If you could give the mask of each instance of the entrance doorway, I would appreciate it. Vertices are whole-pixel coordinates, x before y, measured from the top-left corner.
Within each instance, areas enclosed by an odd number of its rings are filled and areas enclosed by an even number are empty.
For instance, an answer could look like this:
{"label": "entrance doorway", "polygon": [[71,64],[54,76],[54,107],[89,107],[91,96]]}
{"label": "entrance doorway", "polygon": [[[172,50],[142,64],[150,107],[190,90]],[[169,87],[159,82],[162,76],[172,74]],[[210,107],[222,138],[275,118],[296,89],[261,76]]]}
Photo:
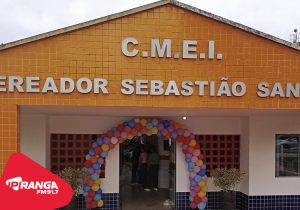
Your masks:
{"label": "entrance doorway", "polygon": [[[141,209],[146,210],[175,209],[175,186],[176,146],[175,142],[165,138],[154,135],[148,136],[144,135],[139,137],[134,137],[133,139],[124,141],[124,143],[120,144],[120,205],[122,210],[136,210]],[[157,162],[158,168],[156,165]]]}

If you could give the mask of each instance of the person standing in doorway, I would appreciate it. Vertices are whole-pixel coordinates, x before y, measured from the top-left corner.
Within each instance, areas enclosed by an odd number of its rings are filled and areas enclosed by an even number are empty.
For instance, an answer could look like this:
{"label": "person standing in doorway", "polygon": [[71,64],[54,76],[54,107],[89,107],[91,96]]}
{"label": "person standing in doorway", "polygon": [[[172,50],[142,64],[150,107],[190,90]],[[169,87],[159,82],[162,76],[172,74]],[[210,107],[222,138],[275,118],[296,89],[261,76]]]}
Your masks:
{"label": "person standing in doorway", "polygon": [[140,146],[137,142],[133,150],[132,159],[132,172],[131,183],[136,183],[137,181],[137,174],[139,166],[139,159],[141,151],[140,150]]}
{"label": "person standing in doorway", "polygon": [[148,162],[149,178],[149,187],[154,190],[157,191],[158,189],[158,180],[159,168],[160,156],[156,148],[154,147],[152,147],[151,150],[151,152],[148,158]]}
{"label": "person standing in doorway", "polygon": [[142,184],[143,188],[147,191],[149,191],[149,189],[147,187],[147,153],[144,147],[141,148],[141,153],[139,157],[139,183]]}

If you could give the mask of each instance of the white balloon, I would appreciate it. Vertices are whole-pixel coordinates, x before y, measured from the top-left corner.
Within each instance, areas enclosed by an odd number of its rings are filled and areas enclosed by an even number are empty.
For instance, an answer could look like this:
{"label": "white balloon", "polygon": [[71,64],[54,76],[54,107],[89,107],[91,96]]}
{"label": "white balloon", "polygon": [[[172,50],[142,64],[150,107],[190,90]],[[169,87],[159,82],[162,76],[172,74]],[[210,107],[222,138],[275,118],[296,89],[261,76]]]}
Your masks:
{"label": "white balloon", "polygon": [[112,136],[111,141],[112,144],[116,144],[118,141],[119,140],[115,137],[113,137]]}

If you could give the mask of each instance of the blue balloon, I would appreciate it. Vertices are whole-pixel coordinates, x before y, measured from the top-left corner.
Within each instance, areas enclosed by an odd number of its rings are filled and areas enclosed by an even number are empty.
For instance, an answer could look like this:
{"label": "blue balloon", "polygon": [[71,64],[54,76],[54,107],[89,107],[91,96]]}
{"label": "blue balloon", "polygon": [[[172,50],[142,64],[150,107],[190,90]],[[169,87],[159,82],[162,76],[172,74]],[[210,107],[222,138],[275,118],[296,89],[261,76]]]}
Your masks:
{"label": "blue balloon", "polygon": [[195,197],[189,196],[189,201],[192,202],[193,202],[194,198]]}
{"label": "blue balloon", "polygon": [[92,165],[93,169],[96,169],[94,170],[100,169],[100,164],[99,163],[95,163]]}
{"label": "blue balloon", "polygon": [[96,154],[94,150],[92,149],[89,150],[89,155],[92,156],[94,156]]}
{"label": "blue balloon", "polygon": [[163,120],[163,122],[164,128],[168,128],[170,124],[169,121],[165,120]]}
{"label": "blue balloon", "polygon": [[99,194],[95,194],[93,198],[96,202],[97,201],[101,200],[101,197],[103,197]]}
{"label": "blue balloon", "polygon": [[115,137],[120,137],[121,133],[119,131],[115,131],[114,134]]}
{"label": "blue balloon", "polygon": [[158,121],[155,117],[154,119],[151,120],[153,121],[151,121],[154,126],[158,125]]}
{"label": "blue balloon", "polygon": [[101,153],[101,157],[106,158],[108,154],[106,151],[104,151]]}
{"label": "blue balloon", "polygon": [[93,149],[94,148],[98,147],[98,145],[95,141],[92,145]]}
{"label": "blue balloon", "polygon": [[201,169],[199,173],[200,176],[204,176],[206,173],[207,172],[203,169]]}
{"label": "blue balloon", "polygon": [[103,143],[103,139],[98,137],[96,141],[96,142],[100,147]]}
{"label": "blue balloon", "polygon": [[[185,153],[186,158],[192,158],[192,154],[188,153],[186,155]],[[194,163],[193,162],[193,164],[194,164]]]}
{"label": "blue balloon", "polygon": [[173,130],[173,127],[170,126],[167,128],[169,132],[173,132],[174,128]]}
{"label": "blue balloon", "polygon": [[196,182],[198,182],[203,178],[199,175],[196,175],[194,179],[195,179]]}
{"label": "blue balloon", "polygon": [[182,129],[180,129],[177,131],[178,135],[183,135],[184,134],[184,130]]}
{"label": "blue balloon", "polygon": [[91,177],[93,180],[97,180],[99,178],[99,174],[95,173],[91,175]]}
{"label": "blue balloon", "polygon": [[90,186],[86,185],[83,186],[83,191],[86,192],[87,192],[91,189]]}
{"label": "blue balloon", "polygon": [[102,192],[102,189],[100,188],[96,193],[96,194],[100,194],[101,196]]}
{"label": "blue balloon", "polygon": [[206,205],[206,203],[202,202],[201,201],[198,205],[198,209],[203,210],[205,209]]}
{"label": "blue balloon", "polygon": [[110,138],[106,137],[104,139],[104,143],[107,144],[109,144],[111,142]]}
{"label": "blue balloon", "polygon": [[134,120],[130,120],[128,124],[129,124],[129,127],[134,128],[135,126],[135,121]]}
{"label": "blue balloon", "polygon": [[192,162],[189,162],[188,165],[189,167],[194,168],[195,166],[196,165]]}
{"label": "blue balloon", "polygon": [[160,131],[157,132],[159,133],[155,134],[159,137],[163,136],[162,135]]}
{"label": "blue balloon", "polygon": [[177,136],[177,134],[174,130],[171,135],[171,136],[174,140]]}
{"label": "blue balloon", "polygon": [[152,123],[148,123],[146,127],[147,127],[148,131],[149,130],[153,128],[153,124]]}

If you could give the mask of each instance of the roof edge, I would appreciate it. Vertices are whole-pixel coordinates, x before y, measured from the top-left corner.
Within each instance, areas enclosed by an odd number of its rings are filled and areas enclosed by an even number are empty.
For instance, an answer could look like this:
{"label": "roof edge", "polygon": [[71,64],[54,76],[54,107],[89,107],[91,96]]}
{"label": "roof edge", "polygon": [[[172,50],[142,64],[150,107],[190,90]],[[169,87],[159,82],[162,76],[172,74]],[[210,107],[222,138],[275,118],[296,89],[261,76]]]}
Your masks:
{"label": "roof edge", "polygon": [[300,51],[300,46],[269,34],[263,32],[252,28],[247,26],[228,19],[222,17],[205,11],[195,7],[186,4],[175,0],[169,0],[172,4],[182,8],[193,12],[204,16],[226,24],[250,33],[258,36],[272,41]]}
{"label": "roof edge", "polygon": [[163,0],[159,1],[148,4],[131,9],[127,10],[117,13],[99,18],[76,24],[62,28],[47,32],[32,36],[22,39],[10,42],[4,44],[0,44],[0,51],[3,50],[21,45],[39,40],[50,37],[58,35],[64,33],[76,30],[94,25],[126,16],[140,12],[171,3],[172,0]]}
{"label": "roof edge", "polygon": [[168,4],[171,4],[203,16],[210,18],[217,21],[234,27],[250,33],[263,38],[267,39],[280,44],[296,50],[300,51],[300,46],[269,34],[263,32],[233,21],[211,13],[175,0],[161,0],[156,2],[137,7],[129,10],[124,11],[103,17],[77,24],[55,30],[26,38],[0,45],[0,51],[3,50],[25,44],[64,33],[76,30],[94,25],[126,16],[147,10]]}

